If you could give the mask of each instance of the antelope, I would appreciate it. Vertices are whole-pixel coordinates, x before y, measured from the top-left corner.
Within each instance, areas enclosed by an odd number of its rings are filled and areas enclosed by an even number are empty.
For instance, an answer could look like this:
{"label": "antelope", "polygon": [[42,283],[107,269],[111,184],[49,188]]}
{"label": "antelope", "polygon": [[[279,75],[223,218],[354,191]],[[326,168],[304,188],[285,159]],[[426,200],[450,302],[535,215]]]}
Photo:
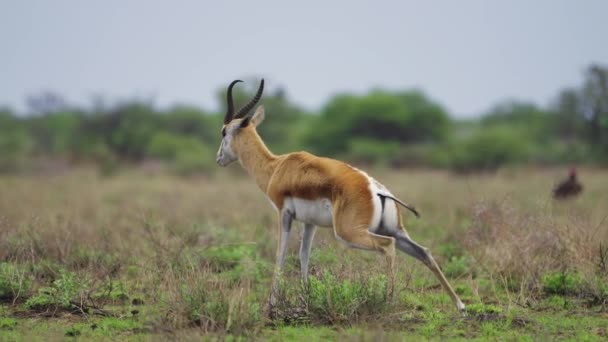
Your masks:
{"label": "antelope", "polygon": [[308,281],[308,265],[311,247],[317,226],[332,228],[336,238],[344,242],[350,247],[379,252],[385,256],[389,275],[393,277],[393,267],[395,256],[395,248],[419,260],[433,272],[460,312],[464,312],[465,306],[454,291],[428,250],[411,239],[404,227],[399,206],[405,207],[418,216],[418,212],[412,207],[394,196],[386,187],[366,173],[341,161],[316,156],[307,152],[295,152],[277,156],[268,149],[256,130],[265,118],[265,111],[261,104],[251,115],[251,111],[263,94],[264,84],[263,78],[254,97],[235,114],[232,93],[233,88],[240,80],[232,81],[227,89],[227,109],[221,131],[222,137],[216,160],[219,165],[224,167],[237,160],[263,191],[278,214],[278,236],[276,252],[276,261],[269,304],[271,308],[276,304],[279,277],[284,265],[287,245],[293,220],[300,221],[304,226],[299,253],[302,280],[305,285]]}

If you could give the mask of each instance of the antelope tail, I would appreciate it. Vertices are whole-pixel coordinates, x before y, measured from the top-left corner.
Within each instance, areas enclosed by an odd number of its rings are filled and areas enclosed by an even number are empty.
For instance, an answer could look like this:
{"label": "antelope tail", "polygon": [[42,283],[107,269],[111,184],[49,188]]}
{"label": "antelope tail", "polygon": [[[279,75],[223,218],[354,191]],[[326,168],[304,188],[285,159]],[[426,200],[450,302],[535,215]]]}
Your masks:
{"label": "antelope tail", "polygon": [[391,195],[383,193],[378,193],[378,196],[391,199],[402,206],[409,210],[418,218],[420,218],[420,214],[419,213],[414,206],[412,206]]}

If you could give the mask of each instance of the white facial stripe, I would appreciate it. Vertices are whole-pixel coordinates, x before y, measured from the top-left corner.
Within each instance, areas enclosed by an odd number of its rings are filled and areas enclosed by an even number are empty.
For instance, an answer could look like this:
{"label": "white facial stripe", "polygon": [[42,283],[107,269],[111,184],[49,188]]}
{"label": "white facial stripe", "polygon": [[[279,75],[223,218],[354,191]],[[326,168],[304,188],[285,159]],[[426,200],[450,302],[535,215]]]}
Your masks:
{"label": "white facial stripe", "polygon": [[225,166],[236,160],[237,158],[231,146],[234,134],[235,128],[226,126],[228,127],[224,127],[226,133],[221,142],[217,155],[217,159],[221,166]]}

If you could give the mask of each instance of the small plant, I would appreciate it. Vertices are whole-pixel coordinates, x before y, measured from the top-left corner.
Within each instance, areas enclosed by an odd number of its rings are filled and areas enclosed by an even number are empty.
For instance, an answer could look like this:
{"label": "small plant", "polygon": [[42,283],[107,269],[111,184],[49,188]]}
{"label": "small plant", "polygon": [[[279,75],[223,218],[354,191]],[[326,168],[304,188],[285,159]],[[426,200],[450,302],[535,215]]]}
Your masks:
{"label": "small plant", "polygon": [[499,314],[503,312],[503,310],[499,307],[493,305],[480,303],[475,303],[471,304],[467,304],[466,311],[474,315],[493,314]]}
{"label": "small plant", "polygon": [[5,301],[14,301],[28,293],[31,285],[31,280],[25,273],[25,272],[13,264],[5,263],[0,263],[0,302]]}
{"label": "small plant", "polygon": [[110,334],[118,332],[131,331],[143,329],[142,323],[135,320],[129,319],[111,317],[107,317],[97,322],[97,328],[101,331],[105,333]]}
{"label": "small plant", "polygon": [[454,278],[459,277],[468,273],[470,268],[468,262],[468,258],[464,256],[452,256],[449,262],[444,265],[443,270],[446,276]]}
{"label": "small plant", "polygon": [[[247,332],[259,322],[261,311],[257,298],[244,291],[240,283],[233,287],[219,287],[216,283],[208,282],[201,282],[197,279],[196,281],[188,281],[180,285],[177,299],[169,310],[176,326],[197,326],[206,331],[235,333],[236,334]],[[175,307],[180,309],[175,313]]]}
{"label": "small plant", "polygon": [[270,265],[260,256],[255,245],[233,245],[213,247],[206,249],[199,254],[204,264],[210,267],[213,272],[218,273],[223,273],[226,277],[235,282],[247,278],[254,279],[258,281],[262,280],[270,269]]}
{"label": "small plant", "polygon": [[0,330],[13,330],[17,325],[18,324],[16,319],[8,317],[0,317]]}
{"label": "small plant", "polygon": [[106,281],[94,295],[94,298],[101,299],[110,300],[115,303],[124,303],[128,301],[130,297],[126,286],[123,282],[117,281]]}
{"label": "small plant", "polygon": [[574,273],[562,272],[553,273],[547,274],[543,277],[542,282],[544,291],[548,294],[569,295],[576,294],[580,289],[582,282],[580,275]]}
{"label": "small plant", "polygon": [[80,308],[82,311],[81,299],[88,286],[88,282],[79,278],[76,274],[65,271],[61,271],[58,279],[55,280],[50,287],[44,287],[39,289],[37,294],[28,299],[25,304],[25,308],[32,309],[43,310],[51,307],[67,309],[76,308]]}
{"label": "small plant", "polygon": [[70,327],[65,330],[65,336],[74,337],[81,335],[81,330],[75,327]]}
{"label": "small plant", "polygon": [[566,298],[559,295],[553,295],[543,300],[543,304],[548,307],[560,310],[564,309],[568,309],[571,305],[571,302]]}
{"label": "small plant", "polygon": [[309,278],[309,287],[307,300],[309,309],[313,316],[318,317],[322,317],[327,321],[335,323],[351,321],[364,314],[369,314],[378,313],[386,308],[387,282],[387,278],[383,275],[369,278],[366,281],[336,280],[331,274],[327,273],[320,279],[313,277]]}

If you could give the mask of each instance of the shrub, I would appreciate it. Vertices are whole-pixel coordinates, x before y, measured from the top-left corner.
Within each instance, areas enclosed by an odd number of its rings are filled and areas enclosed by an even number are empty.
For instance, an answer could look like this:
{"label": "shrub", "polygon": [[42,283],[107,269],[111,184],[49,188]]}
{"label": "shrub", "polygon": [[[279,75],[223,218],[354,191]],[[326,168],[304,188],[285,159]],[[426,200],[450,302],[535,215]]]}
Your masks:
{"label": "shrub", "polygon": [[470,313],[474,315],[491,314],[499,314],[503,312],[501,308],[494,305],[479,303],[473,303],[467,305],[466,310],[469,314]]}
{"label": "shrub", "polygon": [[0,330],[13,330],[18,324],[17,320],[13,318],[7,317],[0,317]]}
{"label": "shrub", "polygon": [[213,168],[214,160],[213,153],[210,149],[196,138],[187,136],[181,136],[170,133],[161,132],[154,135],[146,149],[148,157],[157,158],[172,163],[176,172],[184,175],[202,171],[210,172]]}
{"label": "shrub", "polygon": [[26,162],[26,158],[33,144],[32,140],[28,134],[21,130],[6,131],[2,130],[0,133],[0,172],[7,172],[16,171],[22,168]]}
{"label": "shrub", "polygon": [[28,294],[31,284],[31,279],[26,274],[26,273],[15,265],[7,263],[0,263],[0,301],[14,301],[23,296]]}
{"label": "shrub", "polygon": [[536,296],[544,294],[571,294],[579,292],[584,274],[573,271],[585,271],[593,264],[595,256],[589,248],[593,243],[591,231],[597,228],[594,224],[577,216],[556,217],[562,211],[538,210],[528,213],[519,212],[512,208],[508,200],[499,202],[482,202],[476,205],[474,209],[472,226],[460,239],[469,254],[482,265],[483,269],[492,271],[494,277],[505,280],[507,287],[523,291],[527,295]]}
{"label": "shrub", "polygon": [[88,281],[71,272],[61,271],[58,278],[52,283],[50,287],[44,287],[39,289],[37,294],[28,299],[25,304],[25,308],[36,310],[44,310],[52,307],[66,309],[78,308],[82,309],[81,301],[88,286]]}
{"label": "shrub", "polygon": [[196,263],[201,263],[210,269],[213,273],[221,273],[223,277],[233,281],[237,281],[245,279],[253,279],[260,282],[271,270],[271,265],[264,260],[259,254],[255,245],[244,245],[234,244],[236,245],[216,246],[208,248],[198,253]]}
{"label": "shrub", "polygon": [[348,155],[351,160],[358,163],[373,163],[388,164],[394,161],[397,156],[400,149],[400,144],[395,141],[384,141],[365,138],[352,138],[348,144]]}
{"label": "shrub", "polygon": [[206,331],[241,333],[247,332],[259,322],[261,309],[254,296],[248,296],[241,286],[229,287],[224,287],[218,284],[198,280],[194,282],[188,281],[180,285],[177,302],[172,304],[177,306],[180,317],[176,317],[178,327],[185,317],[187,325],[199,326]]}
{"label": "shrub", "polygon": [[581,288],[582,282],[580,275],[574,273],[560,272],[555,272],[544,275],[542,280],[544,291],[548,294],[552,294],[569,295],[578,293],[579,289]]}
{"label": "shrub", "polygon": [[511,127],[495,127],[482,130],[454,148],[453,154],[451,162],[452,168],[458,171],[487,170],[492,171],[505,164],[524,161],[528,152],[525,138],[517,132],[513,132]]}
{"label": "shrub", "polygon": [[362,280],[355,281],[347,280],[341,281],[337,280],[329,273],[325,273],[322,278],[310,277],[307,301],[309,310],[312,317],[334,323],[340,323],[351,322],[356,319],[365,314],[373,314],[381,312],[386,309],[387,289],[387,280],[386,276],[382,275]]}
{"label": "shrub", "polygon": [[453,278],[459,277],[466,274],[470,272],[470,268],[468,258],[464,256],[452,256],[449,261],[443,265],[443,270],[446,276]]}

